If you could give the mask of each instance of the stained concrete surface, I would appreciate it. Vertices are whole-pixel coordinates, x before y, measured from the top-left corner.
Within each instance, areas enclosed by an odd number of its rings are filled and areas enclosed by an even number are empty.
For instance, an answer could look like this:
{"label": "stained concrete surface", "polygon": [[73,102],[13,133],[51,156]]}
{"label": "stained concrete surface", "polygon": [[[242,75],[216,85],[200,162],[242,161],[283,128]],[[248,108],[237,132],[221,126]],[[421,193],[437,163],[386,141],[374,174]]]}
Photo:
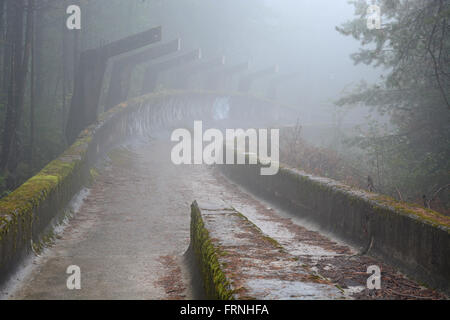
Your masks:
{"label": "stained concrete surface", "polygon": [[[14,287],[3,293],[10,299],[190,299],[194,298],[189,271],[182,257],[189,245],[190,225],[190,205],[193,200],[216,203],[221,200],[227,206],[232,206],[244,214],[267,234],[275,239],[290,253],[299,257],[299,261],[314,272],[324,274],[350,295],[356,292],[356,298],[409,298],[424,295],[429,298],[443,298],[437,293],[427,290],[398,274],[391,268],[383,266],[396,285],[394,294],[387,291],[369,292],[364,288],[367,277],[366,265],[382,263],[372,259],[362,260],[354,255],[356,250],[329,237],[304,227],[303,222],[292,218],[230,182],[210,167],[184,165],[175,167],[170,160],[171,143],[164,140],[129,145],[126,149],[112,152],[108,164],[103,168],[75,216],[70,221],[55,243],[32,262],[32,266]],[[67,277],[66,270],[69,265],[78,265],[81,270],[81,290],[69,290],[66,285]],[[302,293],[295,294],[288,290],[290,298],[302,298]]]}
{"label": "stained concrete surface", "polygon": [[[190,180],[192,171],[201,169],[185,166],[175,166],[170,163],[170,150],[162,144],[150,144],[130,146],[128,150],[112,151],[110,163],[97,178],[79,211],[71,221],[55,244],[34,262],[35,266],[16,291],[9,297],[15,299],[148,299],[191,298],[186,269],[181,259],[189,244],[189,205],[194,196]],[[78,265],[81,270],[81,290],[68,290],[66,284],[68,276],[65,271],[69,265]],[[176,291],[167,288],[167,284],[175,287]]]}

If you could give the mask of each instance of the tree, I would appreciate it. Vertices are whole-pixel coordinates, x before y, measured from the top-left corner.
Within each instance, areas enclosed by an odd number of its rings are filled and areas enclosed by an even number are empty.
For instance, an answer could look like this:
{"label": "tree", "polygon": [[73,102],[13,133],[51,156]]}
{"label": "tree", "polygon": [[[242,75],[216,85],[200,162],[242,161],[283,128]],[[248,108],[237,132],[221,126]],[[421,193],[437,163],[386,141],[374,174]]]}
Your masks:
{"label": "tree", "polygon": [[[16,163],[17,141],[18,137],[17,130],[21,118],[24,100],[25,85],[28,68],[31,44],[31,26],[33,14],[31,7],[32,0],[27,1],[27,9],[25,0],[15,0],[17,1],[7,0],[8,20],[8,25],[9,31],[7,37],[7,41],[11,48],[11,54],[10,75],[4,132],[3,132],[2,155],[0,162],[0,169],[5,170],[8,164],[14,167]],[[28,11],[26,21],[25,41],[23,38],[24,18],[24,11]]]}
{"label": "tree", "polygon": [[[410,194],[430,194],[449,182],[450,162],[450,148],[448,148],[450,140],[450,35],[450,0],[419,0],[415,1],[395,0],[378,0],[373,2],[381,8],[383,25],[380,30],[367,28],[367,17],[368,1],[362,0],[350,1],[354,5],[357,18],[342,25],[336,29],[344,35],[354,37],[364,47],[352,55],[353,62],[384,67],[387,73],[380,83],[370,86],[363,84],[354,92],[337,101],[338,105],[364,104],[373,108],[381,114],[388,114],[394,127],[390,132],[359,138],[355,142],[365,149],[382,146],[385,155],[385,159],[391,180],[390,188],[394,189],[394,184],[402,183]],[[445,201],[450,201],[448,194]]]}

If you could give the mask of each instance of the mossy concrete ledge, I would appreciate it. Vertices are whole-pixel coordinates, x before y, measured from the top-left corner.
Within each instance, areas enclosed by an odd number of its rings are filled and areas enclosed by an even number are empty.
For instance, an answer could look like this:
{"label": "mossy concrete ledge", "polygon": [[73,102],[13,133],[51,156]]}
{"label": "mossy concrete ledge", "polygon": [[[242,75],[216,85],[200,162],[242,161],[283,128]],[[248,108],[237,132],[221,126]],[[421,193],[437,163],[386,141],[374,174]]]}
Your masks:
{"label": "mossy concrete ledge", "polygon": [[98,121],[80,133],[79,137],[66,151],[18,188],[6,197],[0,199],[0,285],[5,283],[23,260],[36,249],[41,248],[53,233],[53,222],[63,214],[65,208],[73,197],[82,187],[90,181],[92,169],[90,170],[99,157],[115,145],[119,144],[129,136],[135,134],[136,119],[142,119],[141,115],[144,109],[157,109],[172,96],[168,93],[140,97],[119,105],[100,116]]}
{"label": "mossy concrete ledge", "polygon": [[200,203],[194,202],[191,206],[191,242],[189,251],[195,261],[196,266],[200,271],[204,293],[207,299],[231,300],[278,299],[344,299],[342,292],[331,283],[305,269],[294,255],[290,254],[275,240],[266,235],[242,214],[221,204],[213,203]]}
{"label": "mossy concrete ledge", "polygon": [[281,165],[278,174],[271,176],[262,176],[260,172],[261,164],[256,165],[221,165],[221,170],[234,181],[295,215],[311,220],[325,230],[352,244],[361,248],[361,252],[370,254],[392,264],[408,275],[422,283],[449,293],[450,289],[450,218],[428,209],[409,203],[399,202],[391,198],[377,194],[355,189],[330,179],[313,176],[302,171]]}
{"label": "mossy concrete ledge", "polygon": [[130,137],[146,135],[153,130],[167,129],[174,126],[179,127],[181,122],[192,124],[194,119],[212,119],[215,99],[222,96],[232,97],[232,109],[230,113],[241,119],[243,106],[247,106],[247,118],[252,119],[255,112],[261,109],[270,110],[271,102],[238,94],[200,91],[164,91],[138,97],[122,103],[100,115],[98,121],[84,130],[73,144],[60,156],[49,164],[45,168],[6,197],[0,200],[0,286],[4,283],[23,259],[35,249],[42,247],[52,234],[53,222],[58,215],[63,213],[64,209],[72,198],[90,178],[90,169],[98,158]]}
{"label": "mossy concrete ledge", "polygon": [[38,173],[6,197],[0,199],[0,285],[4,283],[24,258],[43,245],[53,233],[54,222],[64,215],[65,208],[76,193],[91,180],[91,168],[106,144],[105,138],[109,136],[119,136],[124,133],[120,130],[115,130],[119,122],[126,120],[111,113],[100,121],[83,131],[73,145],[57,158],[51,162]]}

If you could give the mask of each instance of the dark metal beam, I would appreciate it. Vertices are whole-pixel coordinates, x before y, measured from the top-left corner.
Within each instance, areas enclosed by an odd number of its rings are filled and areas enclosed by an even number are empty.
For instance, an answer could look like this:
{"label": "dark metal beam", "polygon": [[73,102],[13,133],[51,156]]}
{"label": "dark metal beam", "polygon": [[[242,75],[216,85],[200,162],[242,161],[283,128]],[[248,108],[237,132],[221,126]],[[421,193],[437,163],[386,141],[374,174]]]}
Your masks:
{"label": "dark metal beam", "polygon": [[143,94],[153,92],[156,87],[159,74],[165,71],[182,66],[196,60],[201,59],[202,54],[200,49],[195,50],[168,60],[155,64],[151,65],[146,69],[144,77],[143,86],[141,92]]}
{"label": "dark metal beam", "polygon": [[114,56],[122,54],[142,47],[157,42],[161,40],[161,27],[156,27],[111,43],[99,48],[88,50],[81,53],[75,78],[74,90],[72,98],[66,130],[66,137],[69,144],[74,142],[81,131],[88,126],[96,121],[98,112],[98,106],[108,59]]}
{"label": "dark metal beam", "polygon": [[123,54],[143,47],[148,45],[154,43],[158,42],[162,40],[162,26],[156,27],[137,34],[129,36],[120,40],[108,44],[101,48],[105,53],[107,58],[109,58]]}
{"label": "dark metal beam", "polygon": [[109,87],[106,100],[105,109],[107,110],[122,102],[127,100],[129,92],[131,80],[131,76],[135,67],[140,64],[145,63],[153,59],[156,59],[168,54],[173,53],[180,50],[181,46],[181,40],[178,39],[170,42],[143,50],[135,54],[124,57],[114,63],[112,68]]}

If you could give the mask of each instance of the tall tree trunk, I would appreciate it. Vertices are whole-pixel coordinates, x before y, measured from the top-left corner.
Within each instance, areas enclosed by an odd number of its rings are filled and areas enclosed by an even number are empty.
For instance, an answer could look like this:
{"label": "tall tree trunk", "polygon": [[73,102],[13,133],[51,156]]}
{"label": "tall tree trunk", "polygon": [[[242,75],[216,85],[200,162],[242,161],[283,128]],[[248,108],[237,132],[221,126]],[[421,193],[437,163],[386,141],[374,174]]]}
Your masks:
{"label": "tall tree trunk", "polygon": [[3,54],[3,66],[2,73],[3,71],[2,80],[2,91],[5,95],[3,100],[8,100],[8,91],[9,93],[11,82],[10,84],[11,78],[10,74],[12,67],[12,53],[13,49],[14,27],[14,13],[15,15],[13,0],[5,0],[4,7],[5,5],[5,28],[6,30],[4,39]]}
{"label": "tall tree trunk", "polygon": [[[61,122],[61,126],[62,134],[64,137],[65,130],[66,108],[67,85],[68,73],[68,50],[67,31],[67,27],[64,18],[62,21],[62,103]],[[67,1],[64,1],[65,6]]]}
{"label": "tall tree trunk", "polygon": [[[5,20],[6,22],[5,15],[5,0],[0,0],[0,70],[3,72],[5,66],[3,61],[3,57],[5,45]],[[0,90],[2,90],[3,86],[3,77],[0,77]],[[0,92],[0,104],[3,100],[3,96],[5,92],[1,91]]]}
{"label": "tall tree trunk", "polygon": [[19,93],[18,82],[22,62],[23,44],[23,18],[24,0],[7,0],[8,23],[8,37],[7,41],[11,48],[10,65],[10,80],[8,92],[8,98],[2,144],[2,155],[0,163],[0,167],[3,171],[5,169],[9,159],[16,129],[16,111],[17,101]]}
{"label": "tall tree trunk", "polygon": [[30,85],[30,139],[29,154],[29,158],[30,168],[33,169],[34,163],[33,159],[35,127],[35,21],[35,17],[36,13],[34,9],[34,0],[32,4],[33,14],[32,26],[31,53],[31,62]]}
{"label": "tall tree trunk", "polygon": [[5,129],[4,142],[2,151],[1,168],[4,169],[7,165],[9,171],[14,173],[18,163],[18,154],[19,148],[18,131],[23,111],[25,87],[29,64],[29,60],[31,48],[31,42],[33,15],[32,5],[34,0],[27,0],[27,11],[26,28],[25,43],[23,43],[23,20],[25,8],[25,0],[14,0],[15,12],[15,35],[13,51],[14,66],[15,72],[14,98],[14,104],[8,107],[13,109],[11,113],[12,119],[5,118],[8,123],[10,120],[12,125],[6,124]]}
{"label": "tall tree trunk", "polygon": [[17,93],[16,109],[15,126],[15,131],[13,135],[12,143],[13,147],[9,161],[9,167],[12,172],[15,172],[19,160],[19,152],[22,147],[19,138],[19,131],[23,113],[26,84],[29,68],[31,52],[31,47],[33,27],[33,14],[34,0],[28,0],[26,8],[26,23],[25,40],[23,48],[23,58],[18,76]]}
{"label": "tall tree trunk", "polygon": [[44,73],[44,69],[45,65],[43,59],[44,45],[45,47],[44,36],[44,25],[45,21],[44,16],[45,9],[41,7],[37,7],[35,14],[35,37],[34,41],[35,47],[34,46],[35,69],[35,109],[39,108],[42,104],[43,99],[45,90],[44,89],[44,83],[46,83]]}

